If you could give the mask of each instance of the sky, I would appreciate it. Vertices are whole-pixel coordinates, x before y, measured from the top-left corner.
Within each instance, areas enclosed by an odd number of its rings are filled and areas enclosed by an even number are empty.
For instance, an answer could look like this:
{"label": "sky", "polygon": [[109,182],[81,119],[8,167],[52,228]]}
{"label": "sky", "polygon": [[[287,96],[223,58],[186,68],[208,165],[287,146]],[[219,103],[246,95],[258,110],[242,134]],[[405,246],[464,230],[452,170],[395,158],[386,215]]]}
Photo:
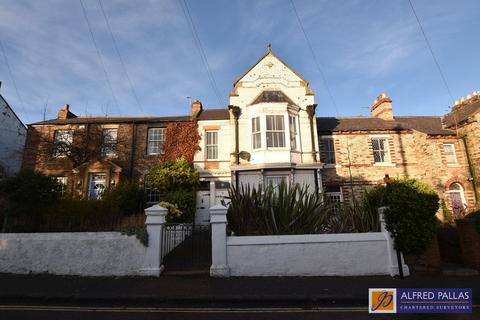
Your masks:
{"label": "sky", "polygon": [[[59,108],[68,103],[72,112],[79,115],[143,116],[185,115],[190,112],[189,98],[201,100],[205,108],[220,108],[228,106],[228,96],[234,82],[266,52],[267,43],[271,43],[274,52],[308,81],[315,92],[318,116],[368,116],[370,107],[378,94],[385,92],[393,99],[394,115],[440,115],[446,113],[453,102],[443,82],[407,0],[293,0],[320,68],[316,64],[290,0],[185,0],[187,4],[220,96],[216,94],[179,0],[132,1],[128,0],[82,0],[100,53],[100,59],[92,40],[79,0],[44,0],[40,1],[0,0],[0,59],[0,92],[25,124],[30,123],[46,119],[55,118]],[[413,4],[455,100],[480,88],[480,34],[480,0],[412,0]],[[123,68],[101,9],[100,2],[103,6],[125,67]]]}

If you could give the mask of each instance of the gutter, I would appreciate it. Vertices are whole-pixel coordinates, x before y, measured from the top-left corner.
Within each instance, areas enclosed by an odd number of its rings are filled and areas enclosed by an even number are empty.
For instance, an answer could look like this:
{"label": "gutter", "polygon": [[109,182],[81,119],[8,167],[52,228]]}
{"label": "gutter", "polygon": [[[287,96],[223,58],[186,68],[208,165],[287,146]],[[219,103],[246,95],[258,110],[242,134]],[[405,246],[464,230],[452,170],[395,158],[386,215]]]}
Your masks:
{"label": "gutter", "polygon": [[315,140],[314,125],[313,120],[315,117],[315,110],[317,106],[317,104],[311,104],[313,105],[308,105],[306,108],[307,113],[308,113],[310,125],[310,129],[312,148],[312,157],[314,162],[317,162],[317,154],[315,144]]}
{"label": "gutter", "polygon": [[469,173],[472,179],[473,190],[474,192],[475,201],[478,205],[479,196],[478,194],[477,183],[477,177],[474,170],[470,154],[470,151],[467,143],[467,139],[465,135],[461,135],[460,137],[463,143],[465,150],[469,171]]}

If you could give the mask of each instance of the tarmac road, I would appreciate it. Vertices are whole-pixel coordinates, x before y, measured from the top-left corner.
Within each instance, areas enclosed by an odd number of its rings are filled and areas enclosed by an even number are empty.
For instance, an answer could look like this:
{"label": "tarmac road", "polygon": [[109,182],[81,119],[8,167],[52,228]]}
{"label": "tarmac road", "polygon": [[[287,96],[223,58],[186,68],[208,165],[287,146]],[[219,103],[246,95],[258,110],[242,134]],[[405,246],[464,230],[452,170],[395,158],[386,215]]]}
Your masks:
{"label": "tarmac road", "polygon": [[206,319],[210,320],[221,319],[247,319],[251,320],[264,319],[330,319],[334,320],[367,319],[457,319],[461,320],[480,319],[480,306],[475,306],[473,314],[443,315],[425,315],[396,314],[386,315],[368,314],[366,308],[352,307],[331,308],[325,307],[317,308],[289,307],[285,308],[275,307],[221,307],[213,308],[191,307],[124,307],[120,306],[114,307],[65,306],[43,305],[0,305],[0,319],[4,320],[17,319],[66,319],[70,320],[83,319],[93,320],[102,319],[122,320],[127,319],[145,320],[150,319]]}

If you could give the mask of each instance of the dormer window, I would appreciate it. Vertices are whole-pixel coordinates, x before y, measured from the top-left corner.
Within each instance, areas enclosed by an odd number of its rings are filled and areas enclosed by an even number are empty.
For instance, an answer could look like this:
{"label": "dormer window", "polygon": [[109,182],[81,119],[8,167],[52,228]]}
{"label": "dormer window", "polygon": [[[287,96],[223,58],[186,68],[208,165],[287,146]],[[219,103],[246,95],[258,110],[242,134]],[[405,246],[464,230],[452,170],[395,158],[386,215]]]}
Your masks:
{"label": "dormer window", "polygon": [[267,148],[285,148],[285,136],[284,115],[266,115],[266,138]]}

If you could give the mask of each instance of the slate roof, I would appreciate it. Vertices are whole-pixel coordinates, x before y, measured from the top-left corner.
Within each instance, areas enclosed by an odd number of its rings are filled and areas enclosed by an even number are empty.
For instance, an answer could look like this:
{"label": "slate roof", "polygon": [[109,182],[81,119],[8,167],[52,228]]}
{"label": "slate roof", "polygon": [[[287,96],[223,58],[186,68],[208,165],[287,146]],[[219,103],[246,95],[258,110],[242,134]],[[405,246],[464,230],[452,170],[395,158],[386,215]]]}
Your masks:
{"label": "slate roof", "polygon": [[224,108],[220,109],[203,109],[198,118],[200,120],[226,120],[230,119],[230,114],[228,109]]}
{"label": "slate roof", "polygon": [[259,95],[256,98],[252,103],[253,104],[263,103],[268,102],[285,102],[289,104],[290,105],[295,105],[295,103],[287,96],[281,91],[278,90],[274,91],[270,91],[266,90],[268,91],[264,91]]}
{"label": "slate roof", "polygon": [[[103,123],[107,124],[112,123],[149,123],[162,122],[185,121],[190,121],[191,117],[188,115],[183,116],[168,116],[164,117],[144,116],[134,117],[136,116],[114,117],[95,116],[93,117],[82,117],[62,119],[53,119],[34,123],[31,125],[54,125],[75,124],[98,123]],[[229,111],[226,109],[204,109],[199,116],[198,120],[224,120],[229,119]]]}
{"label": "slate roof", "polygon": [[480,111],[480,101],[477,101],[477,102],[467,105],[461,107],[456,110],[450,112],[443,117],[443,121],[446,127],[455,127],[456,124],[460,124],[465,121],[471,116],[476,113]]}
{"label": "slate roof", "polygon": [[431,135],[451,135],[455,133],[453,131],[444,129],[442,125],[441,117],[437,116],[413,116],[409,117],[406,116],[402,117],[394,117],[394,120],[386,120],[370,117],[337,117],[317,117],[317,129],[319,133],[326,133],[347,131],[401,131],[414,130]]}

